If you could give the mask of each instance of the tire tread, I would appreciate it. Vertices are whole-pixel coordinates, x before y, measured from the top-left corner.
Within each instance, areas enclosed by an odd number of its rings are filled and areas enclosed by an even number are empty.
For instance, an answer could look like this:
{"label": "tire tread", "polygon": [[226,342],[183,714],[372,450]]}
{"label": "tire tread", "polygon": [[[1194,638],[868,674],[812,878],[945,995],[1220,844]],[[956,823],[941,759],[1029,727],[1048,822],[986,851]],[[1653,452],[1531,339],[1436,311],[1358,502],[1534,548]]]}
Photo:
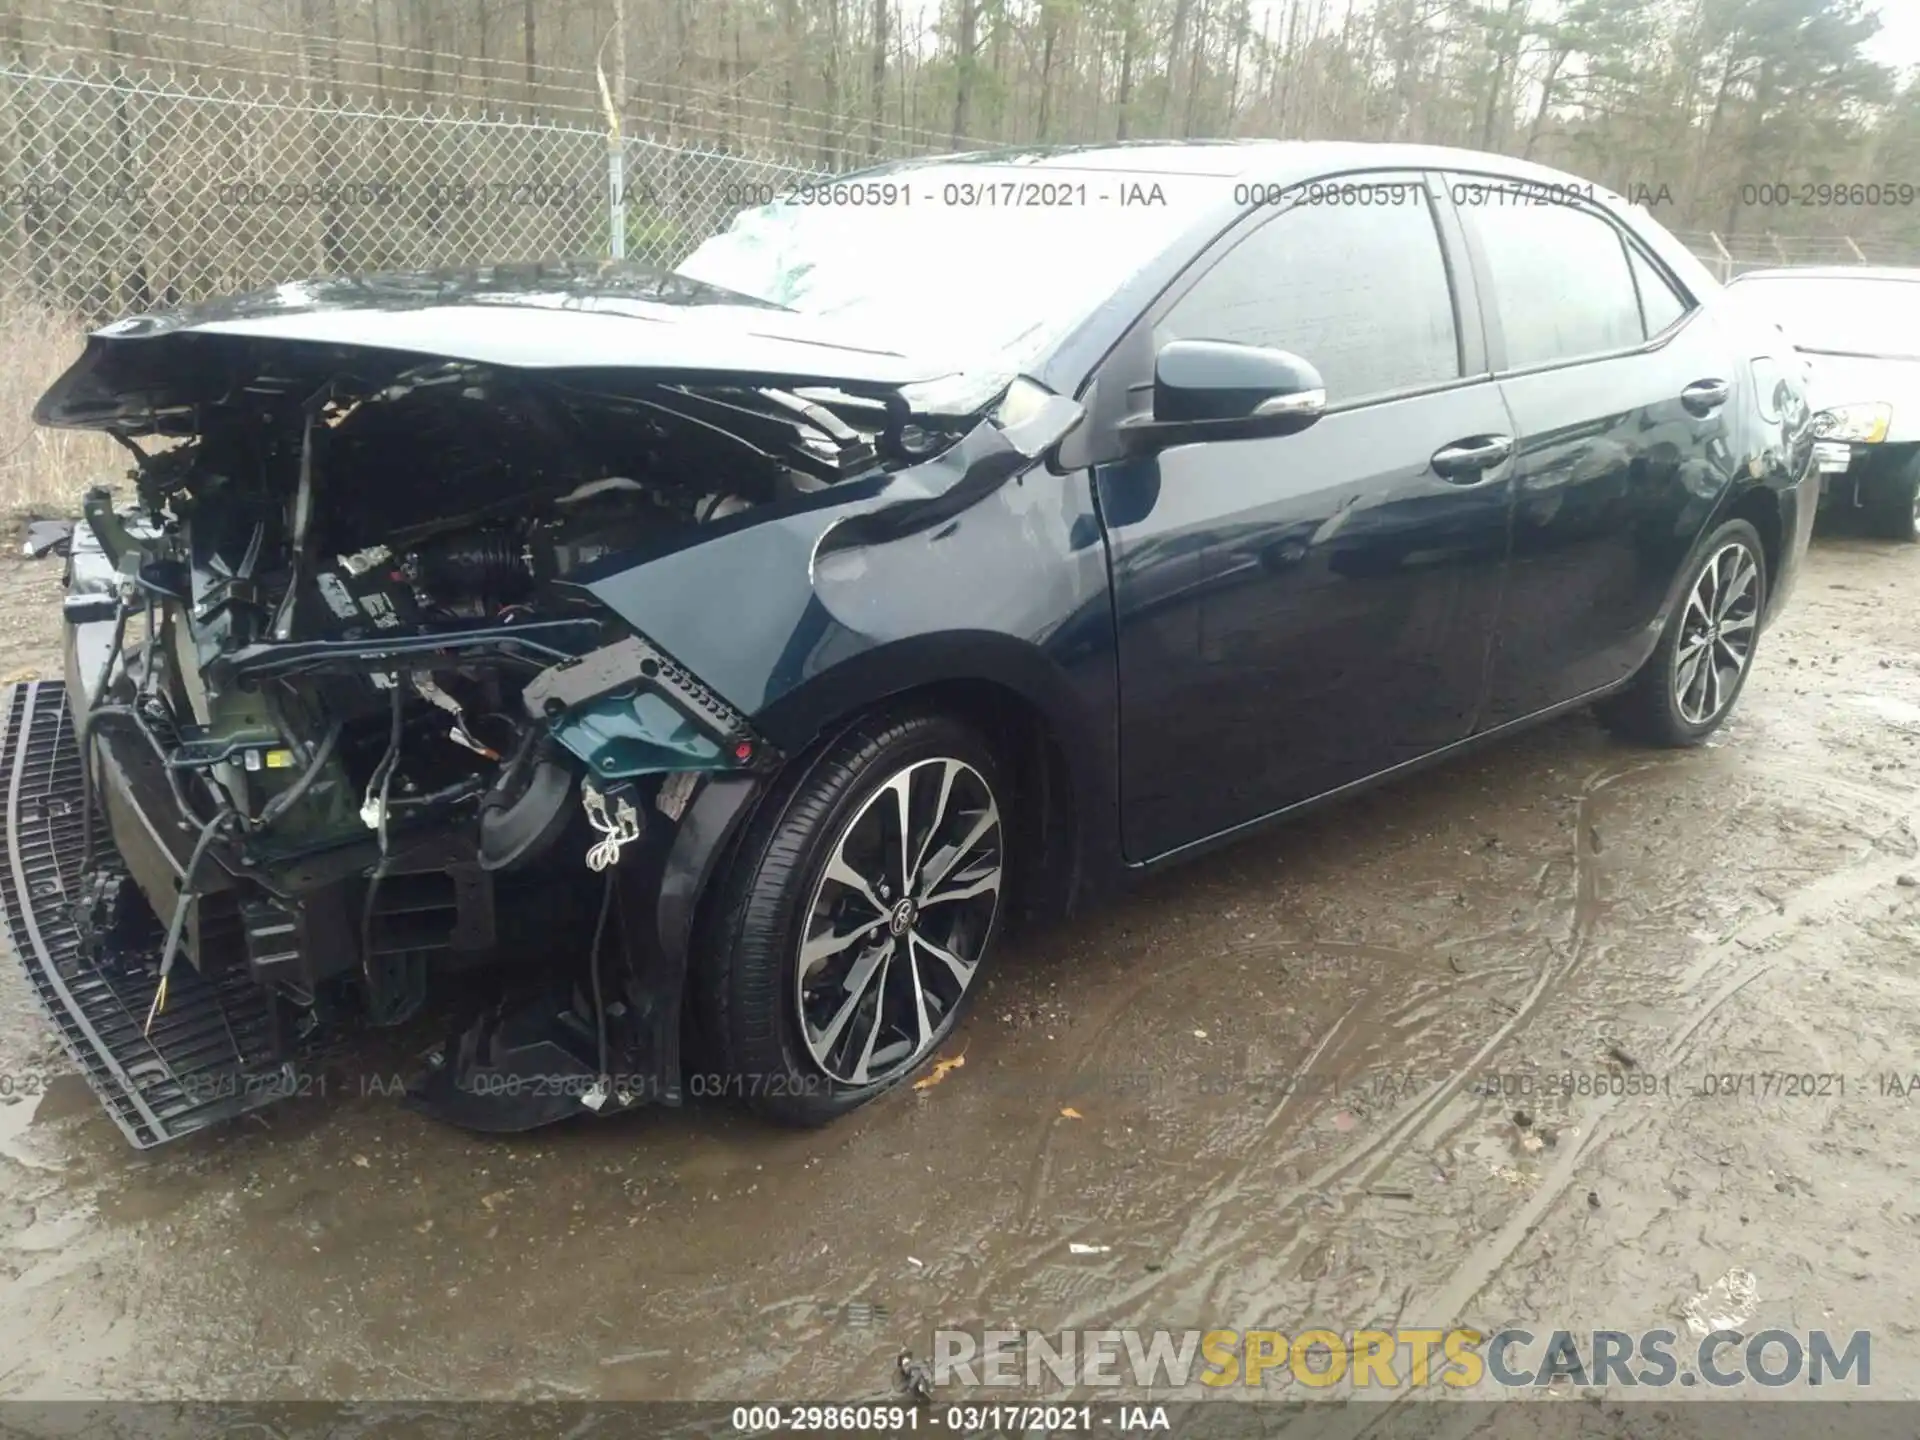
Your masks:
{"label": "tire tread", "polygon": [[[792,1054],[781,1032],[790,934],[810,896],[801,892],[823,836],[869,774],[896,754],[936,736],[985,760],[990,781],[995,779],[992,752],[970,728],[933,709],[909,709],[865,715],[789,767],[748,824],[700,926],[690,979],[696,1012],[719,1068],[732,1078],[801,1073],[811,1068],[810,1056]],[[746,1082],[741,1087],[750,1109],[777,1123],[815,1127],[909,1078],[909,1070],[883,1084],[851,1091],[837,1086],[825,1093],[768,1093],[765,1087]]]}

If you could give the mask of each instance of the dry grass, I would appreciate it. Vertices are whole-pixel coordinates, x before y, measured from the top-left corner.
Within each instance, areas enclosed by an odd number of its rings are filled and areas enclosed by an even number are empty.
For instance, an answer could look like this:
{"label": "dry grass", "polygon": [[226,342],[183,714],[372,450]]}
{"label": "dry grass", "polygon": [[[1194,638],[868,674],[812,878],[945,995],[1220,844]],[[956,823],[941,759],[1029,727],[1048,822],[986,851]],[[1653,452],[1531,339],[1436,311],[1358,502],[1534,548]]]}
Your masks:
{"label": "dry grass", "polygon": [[74,513],[88,484],[120,481],[128,468],[129,455],[111,440],[96,433],[47,429],[34,425],[30,411],[47,388],[81,353],[86,329],[70,318],[40,306],[15,303],[0,296],[0,467],[0,510],[14,515],[33,514],[58,516]]}

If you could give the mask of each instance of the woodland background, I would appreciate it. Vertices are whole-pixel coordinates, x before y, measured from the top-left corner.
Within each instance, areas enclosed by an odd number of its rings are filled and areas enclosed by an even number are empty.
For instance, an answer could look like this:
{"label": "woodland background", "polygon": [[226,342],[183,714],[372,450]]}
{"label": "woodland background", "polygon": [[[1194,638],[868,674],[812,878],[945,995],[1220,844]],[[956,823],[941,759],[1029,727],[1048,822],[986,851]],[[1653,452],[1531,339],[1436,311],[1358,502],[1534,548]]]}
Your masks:
{"label": "woodland background", "polygon": [[1859,0],[179,0],[164,11],[89,0],[0,0],[0,56],[21,67],[73,56],[211,81],[311,86],[350,104],[476,106],[490,113],[597,121],[604,111],[595,68],[607,76],[627,131],[667,144],[755,155],[834,172],[882,157],[979,146],[1160,137],[1251,136],[1425,141],[1496,150],[1553,163],[1615,187],[1644,187],[1670,229],[1715,232],[1729,242],[1761,234],[1841,235],[1920,246],[1920,204],[1743,205],[1759,183],[1920,181],[1920,84],[1861,53],[1880,22]]}

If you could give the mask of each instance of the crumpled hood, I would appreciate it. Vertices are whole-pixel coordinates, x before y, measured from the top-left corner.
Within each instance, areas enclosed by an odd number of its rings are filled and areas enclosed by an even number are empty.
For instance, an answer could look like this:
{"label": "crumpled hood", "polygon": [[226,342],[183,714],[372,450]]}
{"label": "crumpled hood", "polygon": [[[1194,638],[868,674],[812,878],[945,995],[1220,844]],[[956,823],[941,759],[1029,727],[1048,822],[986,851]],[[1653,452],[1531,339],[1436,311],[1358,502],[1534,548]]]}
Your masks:
{"label": "crumpled hood", "polygon": [[675,382],[898,388],[954,375],[955,364],[878,346],[825,320],[773,307],[675,275],[623,266],[538,266],[296,282],[167,313],[130,317],[94,331],[81,358],[45,394],[34,411],[38,424],[71,428],[143,428],[156,413],[212,403],[231,387],[234,350],[261,341],[327,349],[348,348],[538,370],[628,370]]}

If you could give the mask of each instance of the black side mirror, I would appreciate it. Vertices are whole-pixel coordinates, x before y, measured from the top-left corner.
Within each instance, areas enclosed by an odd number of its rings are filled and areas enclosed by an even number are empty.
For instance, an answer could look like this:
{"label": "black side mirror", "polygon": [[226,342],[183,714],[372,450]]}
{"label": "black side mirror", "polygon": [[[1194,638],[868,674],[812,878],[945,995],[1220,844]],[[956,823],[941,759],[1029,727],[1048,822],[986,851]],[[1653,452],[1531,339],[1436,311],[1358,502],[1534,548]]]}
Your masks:
{"label": "black side mirror", "polygon": [[1292,434],[1316,422],[1326,408],[1325,382],[1311,363],[1284,350],[1219,341],[1181,340],[1165,344],[1156,357],[1152,414],[1124,420],[1120,428],[1130,452],[1137,453],[1203,440],[1251,438]]}

